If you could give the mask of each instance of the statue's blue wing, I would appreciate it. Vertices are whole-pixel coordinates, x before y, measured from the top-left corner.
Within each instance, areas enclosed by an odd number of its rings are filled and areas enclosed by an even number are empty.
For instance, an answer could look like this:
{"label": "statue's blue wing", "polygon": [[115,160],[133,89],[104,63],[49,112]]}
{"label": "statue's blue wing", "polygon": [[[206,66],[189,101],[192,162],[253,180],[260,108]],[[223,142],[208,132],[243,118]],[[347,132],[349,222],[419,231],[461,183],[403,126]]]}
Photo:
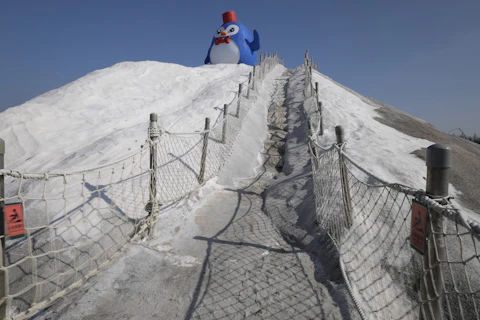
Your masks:
{"label": "statue's blue wing", "polygon": [[247,44],[250,48],[252,52],[257,51],[260,49],[260,41],[258,32],[255,29],[253,32],[254,38],[252,42],[249,42],[249,41],[245,39],[245,40]]}

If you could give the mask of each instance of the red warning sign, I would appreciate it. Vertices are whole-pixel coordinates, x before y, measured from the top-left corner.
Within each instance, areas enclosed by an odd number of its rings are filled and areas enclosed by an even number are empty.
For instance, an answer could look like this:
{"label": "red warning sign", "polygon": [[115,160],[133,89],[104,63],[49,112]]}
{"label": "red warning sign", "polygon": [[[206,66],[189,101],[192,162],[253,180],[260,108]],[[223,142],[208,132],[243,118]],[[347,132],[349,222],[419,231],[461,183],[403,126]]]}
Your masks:
{"label": "red warning sign", "polygon": [[6,236],[10,238],[15,238],[20,237],[25,235],[25,229],[23,215],[23,208],[22,203],[14,203],[12,204],[6,204],[4,207],[4,215],[6,226]]}
{"label": "red warning sign", "polygon": [[423,255],[425,252],[426,238],[427,216],[427,208],[422,204],[415,200],[412,201],[411,228],[410,241],[411,247]]}

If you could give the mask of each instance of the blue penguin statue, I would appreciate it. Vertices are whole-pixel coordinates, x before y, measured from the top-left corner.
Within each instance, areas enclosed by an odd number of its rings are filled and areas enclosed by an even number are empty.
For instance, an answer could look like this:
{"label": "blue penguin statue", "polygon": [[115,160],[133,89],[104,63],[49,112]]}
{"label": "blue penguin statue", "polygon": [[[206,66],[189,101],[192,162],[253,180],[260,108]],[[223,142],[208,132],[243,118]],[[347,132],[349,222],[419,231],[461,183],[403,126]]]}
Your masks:
{"label": "blue penguin statue", "polygon": [[247,27],[236,20],[236,15],[234,11],[229,11],[222,14],[223,21],[223,25],[218,28],[213,38],[204,64],[219,64],[223,63],[238,64],[242,63],[253,66],[256,60],[256,56],[255,51],[260,50],[260,41],[258,32],[254,29],[253,38]]}

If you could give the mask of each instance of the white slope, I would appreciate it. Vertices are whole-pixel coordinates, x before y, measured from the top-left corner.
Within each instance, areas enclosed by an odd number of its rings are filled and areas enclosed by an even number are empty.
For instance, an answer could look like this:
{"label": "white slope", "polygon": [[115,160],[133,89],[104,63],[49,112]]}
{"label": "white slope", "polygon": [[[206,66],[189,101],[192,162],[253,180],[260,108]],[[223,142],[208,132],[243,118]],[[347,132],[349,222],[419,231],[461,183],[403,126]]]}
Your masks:
{"label": "white slope", "polygon": [[223,111],[216,109],[233,100],[238,89],[238,84],[245,82],[252,67],[244,65],[209,65],[193,68],[172,64],[149,61],[143,62],[123,62],[108,68],[95,71],[58,89],[50,91],[23,104],[6,110],[0,114],[0,137],[6,141],[6,168],[26,172],[65,172],[94,167],[101,163],[111,162],[138,151],[147,137],[149,114],[154,112],[159,115],[159,125],[172,132],[193,131],[203,129],[205,116],[214,119]]}
{"label": "white slope", "polygon": [[[158,112],[160,126],[174,132],[202,130],[205,116],[214,119],[222,113],[218,109],[233,100],[238,89],[238,84],[246,81],[252,68],[244,65],[219,65],[191,68],[165,63],[147,61],[120,63],[111,67],[93,72],[65,86],[47,93],[16,107],[8,109],[0,114],[0,137],[6,141],[6,168],[26,172],[64,172],[90,168],[102,163],[114,161],[138,150],[147,137],[148,117],[151,112]],[[427,147],[435,142],[408,136],[375,120],[378,115],[374,107],[315,71],[313,82],[319,82],[320,95],[325,106],[325,146],[335,142],[334,126],[340,124],[345,126],[348,155],[374,174],[387,181],[400,183],[421,189],[425,189],[425,163],[410,152]],[[207,197],[223,187],[212,181],[196,195],[178,204],[163,216],[167,223],[156,225],[157,249],[166,251],[182,245],[195,231],[194,212]],[[235,180],[253,176],[266,130],[264,109],[248,123],[237,143],[234,165],[226,166],[218,181],[231,186]],[[277,75],[283,74],[283,68],[279,66],[263,85],[262,92],[271,92]],[[122,273],[123,267],[118,264],[107,277],[106,273],[98,275],[104,280],[94,292],[109,284],[108,277],[116,277],[115,272]],[[182,268],[199,262],[187,258],[173,261]],[[303,99],[303,92],[299,89],[295,97],[288,97],[297,100]],[[135,255],[137,248],[126,255],[125,259]],[[146,266],[148,261],[138,261],[138,267]],[[260,97],[259,102],[265,103],[269,99]],[[183,232],[176,231],[181,224]],[[248,150],[242,156],[241,149]]]}
{"label": "white slope", "polygon": [[[350,158],[376,176],[390,183],[398,183],[418,189],[426,190],[426,162],[417,157],[413,152],[431,146],[437,142],[416,138],[405,134],[391,127],[381,123],[374,119],[383,117],[375,110],[379,108],[363,101],[360,96],[341,86],[317,71],[313,71],[313,83],[318,82],[319,90],[319,99],[324,105],[324,135],[321,139],[323,146],[329,146],[336,141],[335,126],[342,125],[345,131],[346,149]],[[460,201],[454,199],[453,203],[465,214],[480,222],[480,215],[465,208]],[[449,190],[451,196],[456,197],[461,193],[450,183]],[[361,171],[354,169],[357,173]],[[425,120],[417,119],[421,122]]]}

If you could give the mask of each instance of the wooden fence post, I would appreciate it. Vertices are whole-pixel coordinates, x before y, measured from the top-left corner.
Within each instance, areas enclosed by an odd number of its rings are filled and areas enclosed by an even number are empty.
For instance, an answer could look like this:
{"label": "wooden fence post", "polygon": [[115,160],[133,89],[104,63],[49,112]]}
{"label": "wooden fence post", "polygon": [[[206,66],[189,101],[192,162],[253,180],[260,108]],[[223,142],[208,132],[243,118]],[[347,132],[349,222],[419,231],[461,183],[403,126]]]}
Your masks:
{"label": "wooden fence post", "polygon": [[318,101],[318,108],[320,119],[320,126],[319,135],[322,135],[322,137],[324,133],[323,124],[323,109],[322,102],[320,101]]}
{"label": "wooden fence post", "polygon": [[[145,208],[148,213],[148,217],[152,216],[157,209],[156,202],[157,187],[156,170],[156,162],[157,146],[155,142],[159,137],[160,132],[158,128],[158,122],[157,124],[158,116],[156,113],[150,113],[149,139],[151,140],[150,149],[150,175],[149,196],[149,200]],[[151,239],[153,236],[153,230],[147,227],[146,233]]]}
{"label": "wooden fence post", "polygon": [[242,88],[243,86],[240,82],[239,87],[237,102],[237,107],[236,116],[238,119],[240,112],[241,102],[241,98]]}
{"label": "wooden fence post", "polygon": [[223,122],[222,137],[222,144],[225,144],[226,142],[227,123],[228,106],[227,104],[224,104]]}
{"label": "wooden fence post", "polygon": [[[339,148],[339,160],[341,180],[343,199],[345,211],[345,215],[347,223],[347,228],[350,228],[352,225],[352,210],[351,199],[348,180],[348,173],[343,157],[341,150]],[[342,126],[335,126],[335,130],[337,142],[337,146],[341,147],[340,146],[344,144],[344,132]]]}
{"label": "wooden fence post", "polygon": [[204,182],[204,178],[206,162],[208,144],[208,140],[210,127],[210,118],[206,118],[205,121],[205,129],[203,141],[202,158],[201,156],[200,170],[199,174],[198,179],[199,184],[202,184]]}

